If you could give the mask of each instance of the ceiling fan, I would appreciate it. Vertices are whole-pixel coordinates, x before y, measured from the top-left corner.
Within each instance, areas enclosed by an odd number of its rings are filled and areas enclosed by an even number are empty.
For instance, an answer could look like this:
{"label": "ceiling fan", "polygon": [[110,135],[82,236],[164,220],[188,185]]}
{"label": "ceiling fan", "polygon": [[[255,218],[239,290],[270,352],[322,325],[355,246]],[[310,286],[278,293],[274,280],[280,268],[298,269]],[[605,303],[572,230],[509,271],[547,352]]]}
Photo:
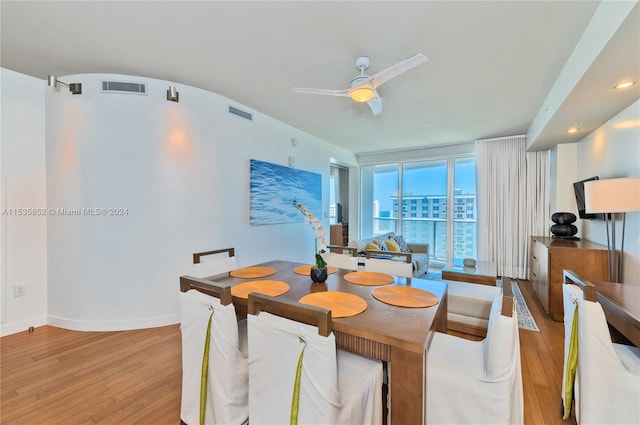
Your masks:
{"label": "ceiling fan", "polygon": [[366,102],[370,107],[375,116],[382,112],[382,99],[377,92],[377,88],[384,83],[397,76],[421,64],[428,59],[425,55],[419,53],[384,69],[371,76],[364,74],[370,64],[370,59],[365,56],[358,57],[355,62],[356,67],[361,73],[352,79],[350,88],[342,90],[337,90],[306,88],[293,87],[293,91],[297,93],[314,94],[349,97],[356,102],[362,103]]}

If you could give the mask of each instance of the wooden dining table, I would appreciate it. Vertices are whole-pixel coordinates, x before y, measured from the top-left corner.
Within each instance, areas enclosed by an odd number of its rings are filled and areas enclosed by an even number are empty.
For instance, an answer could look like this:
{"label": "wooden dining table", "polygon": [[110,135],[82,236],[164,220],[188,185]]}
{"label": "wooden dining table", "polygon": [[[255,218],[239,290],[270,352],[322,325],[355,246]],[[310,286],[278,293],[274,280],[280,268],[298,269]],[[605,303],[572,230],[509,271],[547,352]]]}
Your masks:
{"label": "wooden dining table", "polygon": [[[369,286],[348,282],[344,277],[351,270],[339,269],[329,275],[325,283],[313,283],[310,277],[296,273],[293,269],[303,264],[287,261],[276,260],[256,265],[260,267],[273,267],[277,273],[260,278],[237,278],[227,273],[206,278],[220,283],[234,285],[253,280],[275,280],[288,283],[290,289],[279,297],[295,301],[311,293],[327,291],[338,291],[356,295],[365,300],[368,306],[362,313],[349,317],[333,318],[332,322],[336,343],[339,348],[387,362],[389,377],[388,405],[391,425],[423,425],[425,416],[427,355],[434,332],[447,332],[447,286],[446,282],[393,276],[393,281],[390,285],[411,287],[429,291],[438,298],[438,303],[431,307],[413,308],[399,307],[381,302],[372,295],[373,290],[382,286]],[[247,299],[233,296],[233,302],[240,318],[246,315]]]}

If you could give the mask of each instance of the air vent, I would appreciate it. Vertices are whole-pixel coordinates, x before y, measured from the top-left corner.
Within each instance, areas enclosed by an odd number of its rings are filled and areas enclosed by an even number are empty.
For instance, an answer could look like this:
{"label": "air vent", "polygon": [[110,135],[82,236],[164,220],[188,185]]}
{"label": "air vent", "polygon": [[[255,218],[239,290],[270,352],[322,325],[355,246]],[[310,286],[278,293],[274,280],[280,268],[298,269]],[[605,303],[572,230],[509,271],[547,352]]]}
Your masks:
{"label": "air vent", "polygon": [[147,95],[146,88],[146,84],[142,83],[127,82],[109,81],[102,81],[102,92],[118,93],[122,93],[143,95]]}
{"label": "air vent", "polygon": [[252,121],[252,114],[234,107],[233,106],[229,106],[229,110],[228,108],[229,113],[233,114],[237,116],[247,120]]}

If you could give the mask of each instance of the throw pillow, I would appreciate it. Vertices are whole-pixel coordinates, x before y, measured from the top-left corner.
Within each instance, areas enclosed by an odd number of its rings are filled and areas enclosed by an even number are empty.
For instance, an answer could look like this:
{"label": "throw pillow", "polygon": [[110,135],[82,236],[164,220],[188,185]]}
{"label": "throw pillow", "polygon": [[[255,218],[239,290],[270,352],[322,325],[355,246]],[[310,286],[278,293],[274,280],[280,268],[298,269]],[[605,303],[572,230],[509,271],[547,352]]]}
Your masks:
{"label": "throw pillow", "polygon": [[410,251],[404,238],[402,235],[396,235],[394,236],[390,236],[389,238],[394,240],[397,244],[399,247],[401,252],[406,252],[406,253],[410,252]]}
{"label": "throw pillow", "polygon": [[366,245],[366,250],[372,250],[376,251],[380,249],[378,245],[373,242],[371,242]]}
{"label": "throw pillow", "polygon": [[376,240],[377,243],[379,247],[379,250],[384,251],[388,251],[386,244],[383,240]]}
{"label": "throw pillow", "polygon": [[385,242],[389,251],[400,252],[401,250],[400,246],[397,243],[394,239],[390,238]]}

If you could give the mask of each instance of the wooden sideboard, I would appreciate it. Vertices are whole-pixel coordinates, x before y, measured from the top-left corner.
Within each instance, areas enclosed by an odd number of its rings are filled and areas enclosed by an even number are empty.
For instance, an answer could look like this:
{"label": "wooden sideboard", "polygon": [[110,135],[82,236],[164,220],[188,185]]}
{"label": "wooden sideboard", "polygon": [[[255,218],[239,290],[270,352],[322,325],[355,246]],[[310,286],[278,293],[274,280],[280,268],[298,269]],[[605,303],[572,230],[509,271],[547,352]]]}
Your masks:
{"label": "wooden sideboard", "polygon": [[563,321],[563,299],[562,290],[564,269],[572,270],[590,281],[609,281],[608,253],[606,246],[585,240],[556,239],[549,237],[532,236],[530,247],[530,280],[533,288],[544,310],[554,320]]}

